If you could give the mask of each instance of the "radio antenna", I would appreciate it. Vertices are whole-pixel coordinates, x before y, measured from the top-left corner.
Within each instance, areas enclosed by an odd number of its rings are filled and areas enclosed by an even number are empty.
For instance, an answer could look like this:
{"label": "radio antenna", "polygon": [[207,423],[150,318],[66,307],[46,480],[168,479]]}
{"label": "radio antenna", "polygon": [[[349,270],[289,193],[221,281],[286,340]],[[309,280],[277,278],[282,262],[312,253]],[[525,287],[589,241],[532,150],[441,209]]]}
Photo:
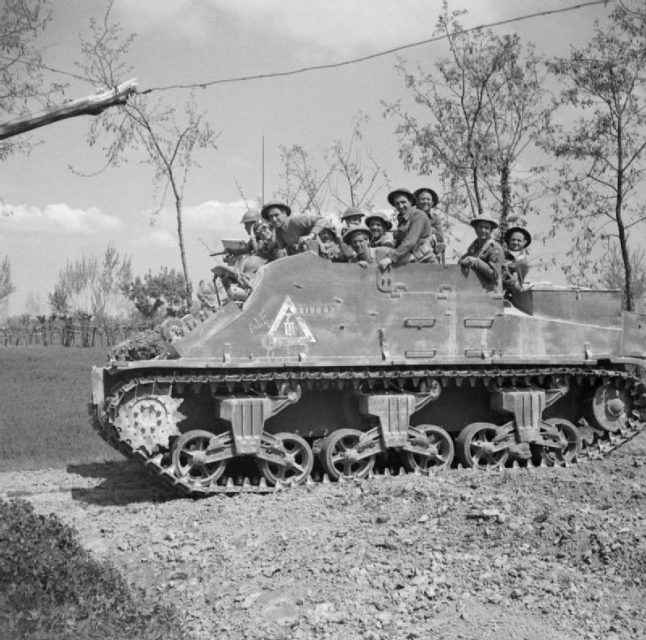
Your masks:
{"label": "radio antenna", "polygon": [[261,163],[261,206],[264,206],[265,202],[265,145],[264,134],[262,137]]}

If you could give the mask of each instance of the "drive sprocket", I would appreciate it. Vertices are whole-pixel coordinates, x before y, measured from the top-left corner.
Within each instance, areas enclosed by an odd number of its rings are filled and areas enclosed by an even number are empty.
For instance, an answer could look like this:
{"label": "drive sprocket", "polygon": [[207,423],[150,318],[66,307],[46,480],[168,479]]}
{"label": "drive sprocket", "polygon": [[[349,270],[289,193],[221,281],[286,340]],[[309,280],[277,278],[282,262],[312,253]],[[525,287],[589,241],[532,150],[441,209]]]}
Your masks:
{"label": "drive sprocket", "polygon": [[159,451],[169,449],[171,437],[180,435],[178,425],[185,417],[178,409],[182,402],[182,398],[174,398],[168,393],[156,393],[147,385],[138,388],[132,397],[125,397],[123,402],[117,408],[113,423],[121,439],[129,443],[133,450],[143,449],[150,455]]}

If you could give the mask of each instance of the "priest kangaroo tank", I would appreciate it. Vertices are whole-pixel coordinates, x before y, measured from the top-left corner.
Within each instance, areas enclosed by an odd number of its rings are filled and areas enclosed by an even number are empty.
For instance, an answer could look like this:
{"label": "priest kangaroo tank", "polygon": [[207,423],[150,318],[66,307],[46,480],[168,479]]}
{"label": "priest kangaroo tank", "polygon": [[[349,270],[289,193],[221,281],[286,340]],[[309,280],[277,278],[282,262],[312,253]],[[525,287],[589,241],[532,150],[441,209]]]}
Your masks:
{"label": "priest kangaroo tank", "polygon": [[259,271],[251,294],[241,308],[232,302],[193,328],[186,325],[164,354],[155,359],[130,362],[112,361],[108,367],[94,367],[92,414],[99,433],[122,452],[143,462],[160,479],[183,492],[196,495],[241,490],[263,491],[274,485],[305,483],[322,479],[361,478],[393,468],[426,473],[460,464],[480,469],[520,465],[555,465],[604,454],[636,434],[644,427],[646,344],[646,316],[621,311],[620,292],[536,287],[509,301],[475,275],[455,265],[410,264],[381,274],[375,267],[331,263],[310,252],[274,261]]}

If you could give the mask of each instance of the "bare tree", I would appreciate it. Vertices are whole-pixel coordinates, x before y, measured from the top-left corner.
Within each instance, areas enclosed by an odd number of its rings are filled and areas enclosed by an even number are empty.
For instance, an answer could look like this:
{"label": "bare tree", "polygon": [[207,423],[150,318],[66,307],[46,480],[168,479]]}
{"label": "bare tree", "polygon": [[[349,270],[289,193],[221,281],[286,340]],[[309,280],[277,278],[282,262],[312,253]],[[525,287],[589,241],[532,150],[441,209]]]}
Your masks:
{"label": "bare tree", "polygon": [[[624,292],[624,308],[626,305],[625,293],[626,289],[625,277],[626,277],[623,258],[616,241],[610,250],[605,256],[599,282],[601,285],[610,289],[618,289]],[[635,300],[643,299],[646,295],[646,250],[642,247],[638,247],[630,250],[630,257],[631,271],[633,280],[631,285]]]}
{"label": "bare tree", "polygon": [[105,321],[113,315],[117,299],[122,293],[123,286],[132,280],[132,261],[130,256],[121,257],[114,244],[109,243],[105,251],[101,268],[92,293],[92,311],[95,318]]}
{"label": "bare tree", "polygon": [[289,147],[280,145],[281,160],[283,167],[283,184],[275,193],[276,198],[292,207],[297,207],[301,211],[312,210],[320,215],[324,211],[327,201],[327,181],[332,171],[329,167],[322,172],[313,164],[307,151],[301,146],[296,144]]}
{"label": "bare tree", "polygon": [[616,237],[624,269],[623,285],[626,309],[634,310],[634,280],[628,232],[646,219],[646,206],[637,190],[644,178],[646,170],[646,82],[643,71],[646,66],[646,22],[642,14],[628,11],[619,4],[611,14],[611,22],[603,29],[596,23],[591,40],[582,48],[572,50],[569,59],[555,59],[550,66],[565,85],[561,98],[570,115],[573,108],[581,114],[576,123],[555,130],[551,145],[556,155],[565,161],[560,170],[556,192],[560,196],[554,201],[553,234],[562,229],[572,230],[574,240],[569,254],[574,263],[565,269],[570,278],[587,285],[598,274],[601,263],[596,259],[595,251],[604,237]]}
{"label": "bare tree", "polygon": [[[216,148],[216,135],[202,113],[198,113],[196,103],[191,99],[186,101],[182,115],[173,107],[149,100],[148,96],[137,95],[121,106],[103,114],[92,123],[88,136],[88,142],[93,146],[101,134],[107,134],[111,139],[105,150],[108,165],[117,165],[126,161],[130,152],[144,149],[148,163],[153,167],[153,182],[156,192],[161,194],[157,212],[161,209],[168,191],[172,193],[180,255],[185,284],[184,296],[187,308],[191,306],[192,294],[183,230],[184,195],[189,172],[198,165],[194,153],[200,149]],[[102,86],[108,88],[117,84],[117,79],[127,68],[122,60],[135,36],[121,37],[121,26],[109,21],[111,1],[101,24],[91,21],[92,38],[81,43],[84,62],[81,66],[87,77]]]}
{"label": "bare tree", "polygon": [[64,268],[59,271],[58,278],[54,291],[50,296],[50,304],[53,299],[59,300],[62,293],[65,294],[72,312],[76,314],[92,315],[92,299],[99,273],[98,259],[94,256],[85,256],[74,261],[68,260]]}
{"label": "bare tree", "polygon": [[346,207],[352,207],[372,209],[373,199],[382,186],[383,182],[388,180],[386,172],[380,168],[364,141],[363,136],[363,127],[369,120],[367,115],[360,113],[353,119],[351,134],[347,144],[340,140],[335,140],[326,155],[326,161],[332,169],[328,178],[329,193],[334,200]]}
{"label": "bare tree", "polygon": [[411,73],[403,61],[398,68],[421,114],[407,112],[400,101],[386,105],[386,114],[399,120],[396,132],[400,140],[400,155],[405,167],[422,175],[429,175],[436,168],[448,197],[443,201],[448,214],[465,221],[495,209],[502,226],[520,219],[533,208],[532,202],[539,194],[533,177],[544,170],[542,166],[534,165],[528,175],[519,170],[520,159],[548,120],[552,108],[544,99],[542,62],[532,46],[523,47],[517,35],[499,36],[488,30],[465,31],[458,18],[466,11],[449,12],[446,0],[434,34],[446,36],[450,53],[449,57],[438,60],[432,72],[419,66]]}
{"label": "bare tree", "polygon": [[310,209],[321,215],[335,204],[345,207],[352,206],[372,210],[374,197],[388,180],[386,172],[381,169],[372,155],[363,135],[363,127],[368,121],[368,117],[360,113],[353,119],[350,135],[347,141],[335,139],[330,147],[314,158],[301,146],[296,144],[290,147],[280,146],[283,166],[283,185],[275,192],[274,197],[302,211]]}

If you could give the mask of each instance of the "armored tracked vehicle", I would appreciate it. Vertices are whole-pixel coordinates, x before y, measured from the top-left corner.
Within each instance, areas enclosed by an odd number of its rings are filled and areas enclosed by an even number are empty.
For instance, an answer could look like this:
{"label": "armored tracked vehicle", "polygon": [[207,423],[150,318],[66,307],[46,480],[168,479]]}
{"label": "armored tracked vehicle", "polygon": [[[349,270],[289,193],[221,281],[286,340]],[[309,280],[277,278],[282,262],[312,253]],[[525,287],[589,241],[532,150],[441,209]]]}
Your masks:
{"label": "armored tracked vehicle", "polygon": [[139,459],[163,481],[190,495],[242,490],[263,491],[274,485],[303,483],[322,478],[364,477],[392,466],[424,474],[459,464],[481,470],[513,465],[564,465],[584,456],[599,456],[638,433],[645,426],[646,316],[622,311],[619,292],[535,287],[508,300],[473,273],[456,265],[411,264],[381,273],[374,265],[334,264],[308,252],[270,262],[258,272],[251,294],[242,306],[228,304],[202,322],[184,321],[163,355],[151,360],[117,361],[93,369],[92,417],[101,435],[127,455]]}

